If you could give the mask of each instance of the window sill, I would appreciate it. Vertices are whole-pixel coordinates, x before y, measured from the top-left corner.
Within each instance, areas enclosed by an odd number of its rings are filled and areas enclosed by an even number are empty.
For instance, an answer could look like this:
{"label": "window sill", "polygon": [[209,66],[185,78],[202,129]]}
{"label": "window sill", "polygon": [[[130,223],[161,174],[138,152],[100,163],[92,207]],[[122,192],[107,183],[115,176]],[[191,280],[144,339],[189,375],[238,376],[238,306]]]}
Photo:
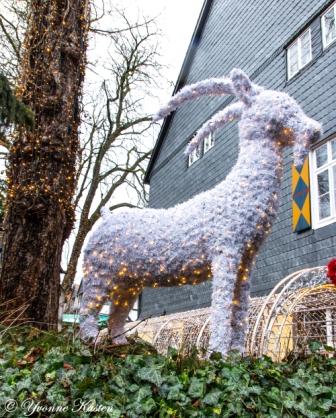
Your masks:
{"label": "window sill", "polygon": [[300,69],[299,70],[299,71],[294,74],[289,78],[287,79],[286,84],[286,85],[291,83],[291,82],[299,77],[306,69],[310,68],[313,64],[313,63],[317,61],[317,57],[312,59]]}
{"label": "window sill", "polygon": [[188,164],[187,168],[189,169],[194,166],[198,163],[200,162],[198,161],[200,161],[202,157],[192,163],[190,164]]}
{"label": "window sill", "polygon": [[325,44],[323,42],[323,51],[324,51],[326,50],[336,42],[336,38],[334,39],[330,42],[331,43]]}
{"label": "window sill", "polygon": [[336,223],[336,217],[332,217],[334,218],[327,219],[323,221],[316,223],[313,222],[312,227],[313,230],[317,230],[324,227],[329,225],[333,223]]}
{"label": "window sill", "polygon": [[287,80],[288,82],[290,81],[299,74],[303,72],[306,68],[307,67],[312,63],[313,59],[312,57],[305,65],[300,68],[297,72],[293,74],[289,77],[289,75]]}
{"label": "window sill", "polygon": [[211,147],[205,151],[204,149],[204,154],[202,155],[204,155],[211,151],[214,147],[213,145],[212,147]]}

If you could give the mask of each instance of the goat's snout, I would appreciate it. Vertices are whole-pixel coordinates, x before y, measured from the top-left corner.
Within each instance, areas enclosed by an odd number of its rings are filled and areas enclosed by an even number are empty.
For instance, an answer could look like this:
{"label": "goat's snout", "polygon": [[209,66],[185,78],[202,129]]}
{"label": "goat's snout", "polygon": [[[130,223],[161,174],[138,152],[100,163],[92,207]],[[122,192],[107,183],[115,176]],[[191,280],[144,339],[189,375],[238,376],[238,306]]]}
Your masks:
{"label": "goat's snout", "polygon": [[311,144],[315,142],[321,138],[322,132],[322,126],[318,122],[313,119],[306,117],[299,125],[298,123],[299,128],[297,132],[296,137],[294,148],[294,161],[295,165],[299,166],[303,163],[309,152]]}
{"label": "goat's snout", "polygon": [[317,121],[311,120],[311,122],[307,130],[306,135],[310,138],[310,142],[313,143],[321,139],[322,133],[322,127]]}

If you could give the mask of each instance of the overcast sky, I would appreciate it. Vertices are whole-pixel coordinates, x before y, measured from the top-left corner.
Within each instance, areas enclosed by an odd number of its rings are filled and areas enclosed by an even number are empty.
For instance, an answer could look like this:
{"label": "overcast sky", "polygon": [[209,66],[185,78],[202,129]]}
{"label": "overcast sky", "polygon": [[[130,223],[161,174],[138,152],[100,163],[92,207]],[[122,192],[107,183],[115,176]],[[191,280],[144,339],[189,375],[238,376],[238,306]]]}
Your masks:
{"label": "overcast sky", "polygon": [[[166,80],[171,80],[174,84],[177,80],[184,58],[203,4],[203,0],[119,0],[119,4],[126,9],[130,17],[137,16],[138,11],[145,16],[153,17],[157,16],[156,22],[162,33],[160,49],[162,57],[161,64],[167,66],[164,75],[166,79],[162,83],[162,90],[154,92],[158,97],[160,102],[165,102],[172,92],[173,87],[168,84]],[[89,46],[89,54],[93,60],[102,57],[106,57],[106,47],[101,39],[98,44],[93,42]],[[69,250],[73,241],[73,235],[65,246],[63,257],[65,267],[69,254]],[[86,77],[86,82],[95,83],[95,76],[94,72],[87,72]],[[76,280],[77,284],[81,278],[81,269],[82,261],[80,258],[77,270]],[[97,75],[97,80],[99,83],[99,75],[103,77],[104,70],[97,65],[96,69]],[[113,0],[112,3],[118,6],[118,0]],[[153,143],[156,141],[155,134],[152,139]],[[113,27],[113,21],[110,26]]]}
{"label": "overcast sky", "polygon": [[[164,76],[175,84],[196,24],[198,18],[203,4],[203,0],[110,0],[111,4],[118,9],[124,9],[128,18],[132,23],[137,21],[141,15],[155,19],[156,24],[163,34],[159,39],[159,50],[162,56],[161,57],[160,63],[167,67]],[[92,39],[89,45],[89,61],[96,62],[96,75],[92,71],[87,71],[86,76],[86,82],[91,83],[100,78],[109,75],[98,65],[108,59],[106,51],[109,47],[109,42],[108,38],[97,37],[96,40]],[[118,25],[115,16],[107,16],[97,24],[104,29],[115,29]],[[172,87],[170,86],[167,91],[168,83],[162,82],[162,99],[166,101],[168,92],[171,93]],[[121,23],[121,27],[125,26]]]}
{"label": "overcast sky", "polygon": [[162,41],[163,45],[163,61],[171,67],[169,73],[170,77],[174,82],[176,81],[186,53],[193,32],[201,9],[203,4],[203,0],[128,0],[133,2],[143,9],[145,13],[159,15],[158,19],[160,27],[163,33],[163,37]]}

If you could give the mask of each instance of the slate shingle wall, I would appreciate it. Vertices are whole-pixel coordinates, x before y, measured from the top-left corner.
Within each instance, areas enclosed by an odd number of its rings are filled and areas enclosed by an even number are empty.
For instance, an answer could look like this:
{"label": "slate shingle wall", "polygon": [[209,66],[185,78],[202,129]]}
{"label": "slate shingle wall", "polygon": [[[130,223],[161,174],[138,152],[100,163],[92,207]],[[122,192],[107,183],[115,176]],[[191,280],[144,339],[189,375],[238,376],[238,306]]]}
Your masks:
{"label": "slate shingle wall", "polygon": [[[299,101],[308,115],[322,122],[325,138],[336,133],[336,42],[323,52],[319,13],[332,2],[323,0],[254,0],[215,0],[203,30],[202,37],[187,78],[187,83],[210,77],[225,75],[234,67],[241,67],[258,83],[269,88],[285,90]],[[228,104],[233,99],[203,98],[178,110],[172,119],[150,177],[150,207],[168,207],[183,201],[202,191],[209,189],[225,178],[235,162],[238,153],[236,124],[232,124],[216,134],[215,147],[189,168],[183,150],[189,139],[205,120],[221,106]],[[278,218],[267,241],[257,259],[252,282],[252,293],[257,296],[268,292],[276,282],[291,272],[305,267],[323,264],[336,254],[336,224],[298,234],[291,231],[291,156],[289,150],[286,154],[285,172],[280,199],[281,203]],[[199,286],[167,289],[146,289],[143,294],[141,306],[141,316],[156,315],[166,311],[167,313],[209,306],[211,293],[211,282]],[[313,60],[297,75],[287,82],[285,47],[308,26],[312,29]]]}

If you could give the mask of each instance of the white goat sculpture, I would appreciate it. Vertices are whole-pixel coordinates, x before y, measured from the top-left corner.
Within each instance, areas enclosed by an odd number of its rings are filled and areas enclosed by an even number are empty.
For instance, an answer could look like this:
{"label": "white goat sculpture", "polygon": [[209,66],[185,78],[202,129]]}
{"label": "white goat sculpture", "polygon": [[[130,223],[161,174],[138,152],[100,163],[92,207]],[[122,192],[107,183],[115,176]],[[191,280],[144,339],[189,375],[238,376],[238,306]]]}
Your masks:
{"label": "white goat sculpture", "polygon": [[85,250],[84,271],[84,290],[81,307],[81,337],[85,340],[96,337],[98,332],[97,323],[98,314],[107,299],[112,300],[112,310],[109,323],[110,336],[117,336],[116,343],[124,342],[122,334],[125,321],[134,302],[144,287],[162,287],[200,283],[213,277],[210,349],[225,354],[232,349],[243,351],[249,295],[249,274],[253,260],[275,217],[283,168],[283,149],[287,146],[294,146],[294,158],[297,165],[302,163],[309,150],[310,142],[321,134],[321,126],[315,121],[307,117],[296,102],[286,94],[264,89],[256,85],[240,70],[233,69],[229,78],[210,79],[182,88],[154,118],[163,118],[183,103],[204,95],[235,95],[239,101],[218,112],[202,127],[188,146],[187,153],[192,152],[207,135],[231,120],[239,120],[239,155],[236,164],[225,180],[212,189],[202,193],[183,203],[168,209],[131,209],[114,214],[105,209],[102,222],[92,234]]}

